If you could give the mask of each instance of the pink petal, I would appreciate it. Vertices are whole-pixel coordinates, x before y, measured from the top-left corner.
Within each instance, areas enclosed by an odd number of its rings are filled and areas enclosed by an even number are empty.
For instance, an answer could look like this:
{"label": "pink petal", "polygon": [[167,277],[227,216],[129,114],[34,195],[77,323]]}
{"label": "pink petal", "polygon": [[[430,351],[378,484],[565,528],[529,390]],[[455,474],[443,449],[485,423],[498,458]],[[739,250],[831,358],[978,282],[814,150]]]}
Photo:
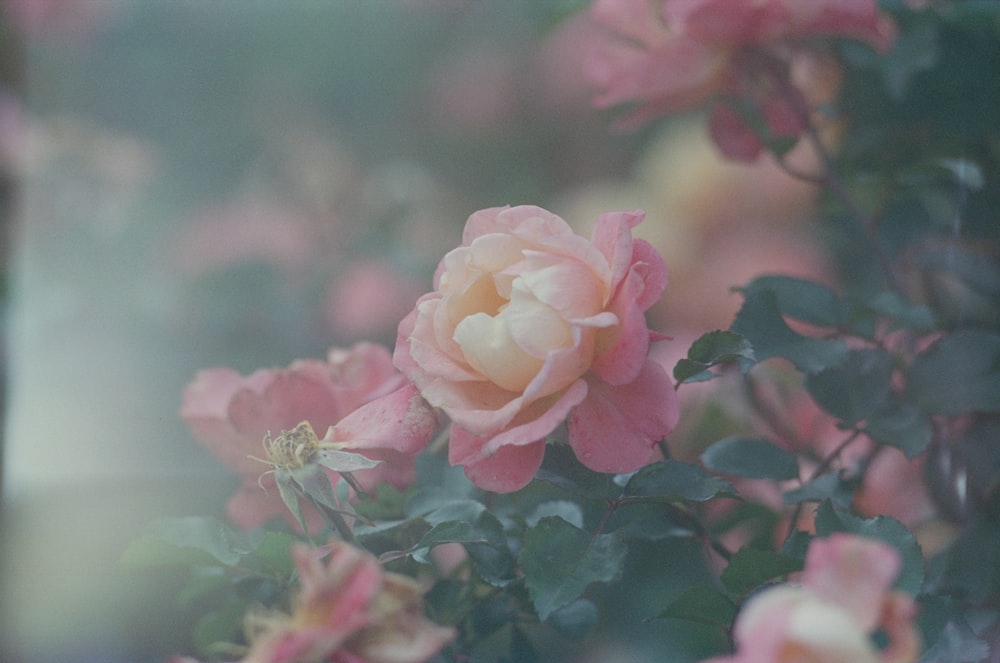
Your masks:
{"label": "pink petal", "polygon": [[328,429],[323,442],[332,442],[346,449],[356,450],[377,449],[388,449],[410,454],[416,453],[425,447],[437,425],[436,417],[432,409],[420,395],[414,385],[408,384],[394,392],[365,404]]}
{"label": "pink petal", "polygon": [[577,456],[584,465],[596,471],[622,473],[636,470],[649,462],[653,446],[673,430],[679,418],[679,407],[676,393],[669,377],[661,366],[653,360],[647,360],[636,380],[630,384],[614,386],[599,380],[590,381],[588,397],[569,415],[569,441]]}
{"label": "pink petal", "polygon": [[[534,476],[541,464],[545,449],[544,439],[532,443],[502,447],[492,455],[464,465],[465,474],[475,485],[484,490],[499,493],[507,493],[516,491],[528,484]],[[466,455],[475,447],[481,448],[484,441],[458,428],[452,428],[449,453],[454,446],[460,454]]]}
{"label": "pink petal", "polygon": [[803,584],[825,599],[842,606],[852,612],[866,631],[873,631],[879,622],[881,601],[899,573],[902,564],[899,554],[894,548],[883,542],[854,535],[838,533],[824,539],[814,539],[809,546],[801,579]]}
{"label": "pink petal", "polygon": [[604,381],[613,384],[626,384],[634,381],[646,362],[650,339],[649,332],[644,313],[637,303],[642,294],[645,284],[641,274],[633,269],[623,283],[610,306],[611,311],[619,318],[619,325],[601,333],[591,370]]}
{"label": "pink petal", "polygon": [[721,104],[714,107],[709,118],[709,131],[713,141],[724,156],[735,161],[744,162],[753,162],[760,154],[764,148],[763,144],[755,133],[731,107]]}

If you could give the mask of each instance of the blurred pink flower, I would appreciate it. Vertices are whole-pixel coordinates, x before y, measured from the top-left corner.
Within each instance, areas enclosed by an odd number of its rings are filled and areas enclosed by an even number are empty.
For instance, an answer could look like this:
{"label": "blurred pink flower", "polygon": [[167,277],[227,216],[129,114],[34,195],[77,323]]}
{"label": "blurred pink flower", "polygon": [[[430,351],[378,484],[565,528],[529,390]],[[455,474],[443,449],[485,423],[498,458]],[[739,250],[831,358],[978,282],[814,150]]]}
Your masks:
{"label": "blurred pink flower", "polygon": [[[799,583],[771,587],[752,596],[743,607],[734,625],[735,655],[712,658],[704,663],[797,663],[804,661],[823,663],[910,663],[918,659],[922,641],[912,622],[916,609],[913,599],[906,593],[890,589],[901,568],[901,560],[896,550],[887,544],[851,534],[837,533],[825,539],[814,539],[810,544]],[[870,638],[880,629],[888,638],[888,645],[880,650]]]}
{"label": "blurred pink flower", "polygon": [[[880,50],[890,46],[894,31],[874,0],[819,0],[815,2],[792,2],[788,0],[596,0],[589,14],[607,29],[604,38],[594,41],[585,60],[585,74],[599,91],[593,102],[601,109],[629,102],[638,106],[624,121],[625,126],[640,124],[660,116],[716,100],[729,100],[748,105],[773,138],[795,138],[804,130],[809,108],[799,88],[792,84],[789,69],[799,39],[816,36],[840,36],[864,41]],[[727,158],[751,161],[764,149],[758,136],[735,106],[718,104],[713,107],[709,121],[711,136]]]}
{"label": "blurred pink flower", "polygon": [[[279,495],[273,475],[265,473],[267,465],[254,457],[264,456],[264,437],[289,431],[306,421],[328,447],[353,451],[383,462],[374,468],[356,471],[355,477],[366,491],[385,481],[401,488],[413,480],[412,455],[424,447],[436,424],[433,412],[393,366],[388,349],[365,341],[348,349],[331,349],[327,361],[299,360],[284,369],[261,369],[246,377],[229,368],[204,369],[185,387],[180,414],[194,435],[219,461],[242,478],[242,485],[226,506],[229,515],[239,526],[250,529],[277,515],[295,522]],[[331,482],[340,477],[330,471]]]}
{"label": "blurred pink flower", "polygon": [[438,265],[434,281],[436,290],[420,298],[412,312],[400,323],[394,361],[433,406],[441,408],[452,420],[449,456],[480,488],[500,492],[515,491],[529,482],[543,459],[546,436],[568,417],[569,441],[581,463],[598,472],[628,472],[649,463],[654,444],[675,427],[679,415],[676,394],[664,368],[647,356],[651,339],[659,338],[647,328],[644,312],[659,298],[668,280],[663,260],[645,241],[632,238],[631,229],[643,219],[642,211],[602,214],[590,240],[575,234],[563,219],[534,205],[485,209],[469,216],[461,245],[447,254]]}
{"label": "blurred pink flower", "polygon": [[375,558],[361,549],[333,539],[327,546],[313,549],[300,544],[294,547],[292,553],[298,572],[300,589],[291,614],[249,615],[247,635],[252,645],[243,663],[295,663],[301,661],[327,661],[335,663],[424,663],[455,637],[454,629],[437,625],[424,617],[420,589],[414,579],[384,571]]}
{"label": "blurred pink flower", "polygon": [[420,289],[402,273],[388,262],[374,259],[358,261],[348,266],[346,272],[338,276],[327,295],[326,316],[329,327],[340,336],[373,338],[386,330],[394,332],[399,321],[407,313],[421,293]]}

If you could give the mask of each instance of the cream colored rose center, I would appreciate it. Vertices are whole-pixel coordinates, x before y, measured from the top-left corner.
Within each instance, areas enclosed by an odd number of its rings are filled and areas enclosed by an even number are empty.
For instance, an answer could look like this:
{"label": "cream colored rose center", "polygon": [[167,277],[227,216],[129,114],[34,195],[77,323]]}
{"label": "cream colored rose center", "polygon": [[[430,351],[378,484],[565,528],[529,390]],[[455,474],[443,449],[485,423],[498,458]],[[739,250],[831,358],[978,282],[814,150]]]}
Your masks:
{"label": "cream colored rose center", "polygon": [[[593,333],[589,328],[573,335],[573,321],[600,313],[604,304],[605,289],[586,265],[570,257],[545,253],[512,244],[510,235],[487,235],[474,241],[468,249],[463,265],[465,281],[452,291],[447,305],[449,316],[455,326],[452,338],[459,346],[467,363],[491,382],[511,392],[522,392],[537,374],[551,352],[573,347],[583,333]],[[448,273],[448,282],[456,287],[457,273]],[[563,376],[567,384],[579,376],[575,374]]]}

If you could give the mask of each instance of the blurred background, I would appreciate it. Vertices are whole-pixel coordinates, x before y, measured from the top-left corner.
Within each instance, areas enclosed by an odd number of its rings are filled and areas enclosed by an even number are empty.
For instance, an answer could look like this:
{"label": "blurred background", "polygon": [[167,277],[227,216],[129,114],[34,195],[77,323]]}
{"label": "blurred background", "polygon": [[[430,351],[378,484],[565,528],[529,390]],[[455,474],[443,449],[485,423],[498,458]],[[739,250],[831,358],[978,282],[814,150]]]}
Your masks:
{"label": "blurred background", "polygon": [[198,369],[223,364],[245,372],[324,355],[329,347],[371,338],[392,345],[396,324],[426,289],[439,257],[458,243],[466,216],[484,207],[530,203],[549,208],[586,233],[602,211],[643,208],[649,216],[639,231],[664,253],[673,280],[652,324],[676,339],[661,346],[665,361],[683,354],[693,337],[728,325],[741,300],[728,289],[765,270],[829,279],[823,247],[801,222],[810,212],[814,192],[769,165],[724,165],[708,144],[700,118],[678,118],[626,136],[609,131],[610,114],[593,110],[580,71],[580,49],[593,28],[582,15],[566,18],[582,1],[372,0],[136,0],[0,0],[0,209],[6,268],[3,279],[6,390],[0,542],[0,659],[6,663],[156,661],[188,648],[191,624],[176,603],[177,578],[122,569],[121,552],[159,515],[218,514],[235,481],[194,442],[177,415],[181,390]]}

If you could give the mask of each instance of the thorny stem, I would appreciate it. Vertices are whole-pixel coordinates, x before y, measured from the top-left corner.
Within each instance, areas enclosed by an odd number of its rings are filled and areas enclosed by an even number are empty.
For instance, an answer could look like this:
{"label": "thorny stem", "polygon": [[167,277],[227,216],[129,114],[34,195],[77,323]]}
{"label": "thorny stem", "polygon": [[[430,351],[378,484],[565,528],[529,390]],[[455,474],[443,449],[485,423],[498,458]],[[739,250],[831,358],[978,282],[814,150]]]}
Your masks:
{"label": "thorny stem", "polygon": [[[819,464],[811,473],[805,483],[809,483],[828,471],[836,459],[842,454],[845,449],[862,435],[861,429],[854,429],[852,433],[831,452],[821,460]],[[789,525],[789,529],[786,539],[792,535],[796,530],[796,526],[802,511],[804,502],[799,502],[796,506],[790,519]]]}

